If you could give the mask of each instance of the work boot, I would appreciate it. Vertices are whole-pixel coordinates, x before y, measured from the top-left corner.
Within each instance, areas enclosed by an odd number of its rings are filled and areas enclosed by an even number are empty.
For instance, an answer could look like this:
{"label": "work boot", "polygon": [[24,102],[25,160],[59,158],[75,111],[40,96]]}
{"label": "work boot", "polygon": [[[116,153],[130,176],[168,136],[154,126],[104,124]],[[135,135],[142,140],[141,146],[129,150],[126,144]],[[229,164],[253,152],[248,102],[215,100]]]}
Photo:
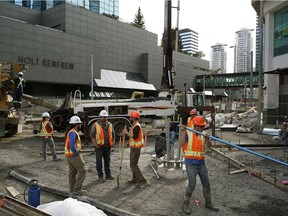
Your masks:
{"label": "work boot", "polygon": [[82,190],[78,191],[74,191],[73,194],[75,196],[82,196],[87,194],[87,191],[85,190]]}
{"label": "work boot", "polygon": [[106,176],[106,178],[104,179],[109,180],[114,180],[114,177],[112,176]]}
{"label": "work boot", "polygon": [[138,181],[135,186],[135,188],[141,188],[141,186],[146,184],[147,182],[145,179],[144,180]]}
{"label": "work boot", "polygon": [[53,159],[53,161],[60,161],[61,159],[56,156],[54,156]]}
{"label": "work boot", "polygon": [[128,180],[127,183],[130,184],[136,184],[137,182],[138,181],[131,179],[133,180]]}
{"label": "work boot", "polygon": [[190,200],[187,196],[183,202],[182,207],[183,212],[188,215],[192,214],[191,213]]}
{"label": "work boot", "polygon": [[206,202],[205,204],[205,208],[209,209],[213,211],[218,212],[219,210],[219,208],[214,207],[212,203],[210,202]]}
{"label": "work boot", "polygon": [[105,182],[105,178],[104,180],[103,176],[99,176],[99,181]]}

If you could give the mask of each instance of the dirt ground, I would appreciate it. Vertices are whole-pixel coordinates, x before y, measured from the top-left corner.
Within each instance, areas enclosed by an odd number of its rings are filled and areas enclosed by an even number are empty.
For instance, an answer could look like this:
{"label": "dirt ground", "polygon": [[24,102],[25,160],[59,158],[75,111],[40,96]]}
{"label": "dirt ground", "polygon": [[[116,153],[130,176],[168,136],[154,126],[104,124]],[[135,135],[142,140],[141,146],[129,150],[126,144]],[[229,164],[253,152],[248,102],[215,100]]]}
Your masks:
{"label": "dirt ground", "polygon": [[[91,143],[84,146],[84,150],[92,150],[83,154],[88,170],[83,188],[89,191],[87,196],[116,207],[132,213],[144,216],[174,216],[183,215],[181,205],[188,179],[178,179],[156,178],[148,163],[152,163],[151,156],[155,154],[154,150],[155,136],[149,135],[147,141],[147,147],[143,148],[139,164],[142,171],[148,182],[147,186],[137,189],[126,183],[131,177],[131,172],[129,166],[129,148],[125,148],[124,157],[120,179],[120,188],[116,189],[116,181],[99,182],[95,167],[95,157]],[[204,199],[202,193],[202,188],[199,178],[191,201],[192,209],[192,215],[198,216],[202,215],[241,216],[286,216],[288,211],[288,190],[281,189],[272,184],[245,172],[229,175],[229,171],[237,170],[214,154],[209,154],[206,159],[212,190],[212,202],[221,210],[217,212],[212,212],[204,208]],[[26,185],[8,175],[9,171],[13,170],[30,179],[37,179],[40,184],[48,185],[57,189],[68,191],[68,165],[63,154],[58,155],[61,161],[53,161],[50,155],[47,161],[42,161],[40,154],[40,144],[38,136],[33,133],[32,128],[27,125],[22,133],[8,138],[2,138],[0,142],[0,193],[8,194],[6,187],[13,186],[18,192],[23,193]],[[288,180],[288,171],[287,167],[239,150],[223,148],[218,150],[225,152],[227,156],[232,157],[244,164],[254,168],[278,180]],[[219,138],[235,144],[242,144],[281,143],[268,136],[253,134],[241,134],[234,132],[221,132],[217,131],[216,134]],[[288,163],[288,151],[285,155],[282,147],[267,147],[263,148],[249,148],[253,150]],[[119,149],[118,142],[112,150],[111,163],[112,176],[116,177],[119,172]],[[41,204],[66,199],[63,197],[41,191]],[[64,151],[64,135],[60,133],[55,133],[56,151]],[[18,196],[18,200],[24,201],[23,196]],[[194,200],[199,200],[200,204],[196,205]]]}

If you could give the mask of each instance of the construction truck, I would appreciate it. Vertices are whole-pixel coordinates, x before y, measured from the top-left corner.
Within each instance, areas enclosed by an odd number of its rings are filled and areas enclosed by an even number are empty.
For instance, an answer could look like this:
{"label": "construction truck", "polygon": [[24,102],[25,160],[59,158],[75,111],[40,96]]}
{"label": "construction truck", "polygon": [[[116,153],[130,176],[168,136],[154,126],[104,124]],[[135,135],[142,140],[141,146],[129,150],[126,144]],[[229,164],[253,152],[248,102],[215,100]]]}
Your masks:
{"label": "construction truck", "polygon": [[[13,106],[13,96],[15,88],[15,84],[13,81],[17,76],[20,72],[24,73],[28,69],[28,65],[23,63],[13,62],[9,62],[0,64],[0,137],[9,136],[15,135],[19,130],[19,124],[22,119],[24,121],[25,114],[19,109],[15,109],[15,103]],[[22,94],[22,98],[34,104],[42,106],[47,108],[56,110],[57,107],[50,103],[40,98],[35,97],[26,94]]]}
{"label": "construction truck", "polygon": [[[117,139],[122,136],[122,131],[125,126],[130,129],[129,114],[131,110],[137,110],[141,115],[139,121],[142,126],[150,125],[155,128],[165,128],[165,117],[170,117],[174,115],[177,106],[174,101],[166,97],[144,97],[144,92],[134,92],[130,99],[107,99],[85,100],[81,100],[81,93],[78,89],[74,94],[74,99],[71,93],[67,95],[63,104],[59,109],[51,112],[51,119],[54,129],[60,132],[65,130],[69,123],[69,118],[74,115],[78,115],[83,120],[84,124],[82,129],[85,135],[89,136],[89,132],[94,123],[99,119],[99,114],[101,110],[106,110],[109,115],[109,120],[113,125],[115,133]],[[80,95],[80,97],[76,96]]]}

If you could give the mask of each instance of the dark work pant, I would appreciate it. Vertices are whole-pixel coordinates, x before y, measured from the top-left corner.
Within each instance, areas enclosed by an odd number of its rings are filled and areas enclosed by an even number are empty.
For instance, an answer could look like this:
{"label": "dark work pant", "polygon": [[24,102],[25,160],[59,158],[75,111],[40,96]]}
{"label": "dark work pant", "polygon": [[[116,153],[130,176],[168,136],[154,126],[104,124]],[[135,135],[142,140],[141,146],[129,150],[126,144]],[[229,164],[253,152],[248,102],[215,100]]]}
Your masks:
{"label": "dark work pant", "polygon": [[143,177],[142,173],[139,168],[138,164],[141,152],[141,148],[130,148],[130,166],[132,173],[132,181],[137,181],[135,182],[143,181],[145,180],[144,175]]}
{"label": "dark work pant", "polygon": [[22,93],[22,89],[20,88],[15,88],[13,96],[13,105],[15,109],[20,109],[21,107]]}
{"label": "dark work pant", "polygon": [[110,163],[111,147],[101,147],[97,149],[95,149],[96,157],[96,169],[99,177],[102,176],[103,176],[102,166],[102,161],[104,158],[104,165],[105,173],[106,177],[107,177],[111,176]]}

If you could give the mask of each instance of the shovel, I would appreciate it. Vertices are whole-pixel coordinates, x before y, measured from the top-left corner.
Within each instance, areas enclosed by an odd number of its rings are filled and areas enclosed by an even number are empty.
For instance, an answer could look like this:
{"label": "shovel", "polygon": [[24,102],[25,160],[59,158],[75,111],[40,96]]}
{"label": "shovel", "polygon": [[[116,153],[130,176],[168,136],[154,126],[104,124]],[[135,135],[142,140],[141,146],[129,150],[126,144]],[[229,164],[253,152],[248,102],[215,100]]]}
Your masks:
{"label": "shovel", "polygon": [[[120,153],[120,159],[119,170],[119,174],[117,176],[116,180],[117,184],[117,188],[119,188],[120,184],[120,179],[122,164],[124,151],[125,141],[125,133],[122,138],[122,144],[121,141],[121,136],[120,139],[121,150]],[[126,129],[126,124],[125,127],[124,129]]]}

